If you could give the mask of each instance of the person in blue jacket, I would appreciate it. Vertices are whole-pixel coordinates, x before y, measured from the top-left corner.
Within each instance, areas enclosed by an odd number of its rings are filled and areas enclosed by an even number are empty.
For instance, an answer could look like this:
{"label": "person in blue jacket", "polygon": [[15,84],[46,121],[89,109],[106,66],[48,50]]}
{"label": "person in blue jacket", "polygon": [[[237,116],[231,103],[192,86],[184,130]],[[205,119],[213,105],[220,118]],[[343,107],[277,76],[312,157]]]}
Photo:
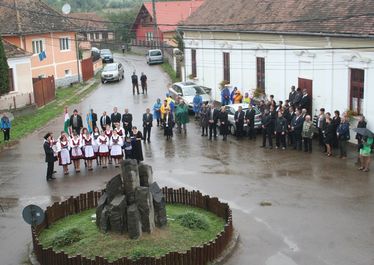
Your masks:
{"label": "person in blue jacket", "polygon": [[345,159],[346,159],[347,155],[347,143],[350,139],[349,121],[347,117],[343,116],[339,125],[337,129],[337,136],[339,143],[340,154],[340,158]]}
{"label": "person in blue jacket", "polygon": [[229,105],[230,103],[230,92],[228,86],[226,86],[222,89],[221,94],[221,100],[222,106]]}
{"label": "person in blue jacket", "polygon": [[195,120],[198,120],[202,106],[203,102],[203,99],[201,95],[197,94],[196,94],[193,99],[193,111],[195,115]]}
{"label": "person in blue jacket", "polygon": [[6,142],[10,140],[10,136],[11,122],[9,118],[8,118],[6,113],[3,113],[3,115],[1,119],[0,127],[3,132],[4,136],[4,141]]}

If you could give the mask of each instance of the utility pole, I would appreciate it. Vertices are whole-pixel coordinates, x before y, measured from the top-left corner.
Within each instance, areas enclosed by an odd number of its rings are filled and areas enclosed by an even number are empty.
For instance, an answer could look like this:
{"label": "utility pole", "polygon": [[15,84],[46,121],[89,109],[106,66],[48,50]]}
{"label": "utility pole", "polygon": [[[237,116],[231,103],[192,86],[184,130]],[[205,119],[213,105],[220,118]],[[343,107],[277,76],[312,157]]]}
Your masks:
{"label": "utility pole", "polygon": [[156,40],[156,44],[158,40],[159,41],[160,41],[158,35],[157,17],[156,16],[156,8],[155,1],[157,0],[152,0],[153,15],[153,19],[154,25],[153,24],[154,30],[154,37]]}

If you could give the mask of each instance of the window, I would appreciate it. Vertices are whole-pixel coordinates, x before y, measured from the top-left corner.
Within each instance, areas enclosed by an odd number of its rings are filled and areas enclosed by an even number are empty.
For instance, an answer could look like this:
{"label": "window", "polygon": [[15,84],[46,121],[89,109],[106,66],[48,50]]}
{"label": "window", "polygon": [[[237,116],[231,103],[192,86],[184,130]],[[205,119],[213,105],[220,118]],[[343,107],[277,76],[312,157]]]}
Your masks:
{"label": "window", "polygon": [[223,55],[223,77],[225,81],[230,82],[230,53],[224,52]]}
{"label": "window", "polygon": [[193,77],[196,77],[197,76],[196,61],[196,49],[192,49],[191,52],[191,65],[192,67],[191,72],[193,73],[191,73]]}
{"label": "window", "polygon": [[265,91],[265,58],[257,57],[256,59],[256,63],[257,81],[257,88],[262,89],[260,90]]}
{"label": "window", "polygon": [[351,78],[350,87],[350,109],[358,114],[362,114],[363,112],[364,87],[364,77],[365,71],[361,69],[350,69],[350,80]]}
{"label": "window", "polygon": [[65,72],[65,76],[71,76],[71,70],[70,69],[66,69]]}
{"label": "window", "polygon": [[100,39],[100,33],[95,33],[95,39],[98,40]]}
{"label": "window", "polygon": [[9,91],[10,92],[15,90],[14,85],[13,73],[13,69],[11,68],[9,68],[8,71],[8,77],[9,85],[8,83]]}
{"label": "window", "polygon": [[60,38],[60,50],[62,51],[71,49],[70,48],[70,41],[68,37],[63,37],[65,38]]}
{"label": "window", "polygon": [[87,40],[87,33],[83,33],[83,36],[84,40]]}
{"label": "window", "polygon": [[34,54],[38,54],[43,51],[44,51],[43,42],[43,40],[33,40],[32,42],[32,46],[33,52]]}
{"label": "window", "polygon": [[90,33],[90,39],[93,40],[94,40],[94,33]]}
{"label": "window", "polygon": [[107,40],[108,38],[108,34],[109,33],[105,32],[103,33],[102,34],[102,39]]}
{"label": "window", "polygon": [[146,40],[148,41],[152,41],[153,39],[153,32],[147,32],[146,35]]}

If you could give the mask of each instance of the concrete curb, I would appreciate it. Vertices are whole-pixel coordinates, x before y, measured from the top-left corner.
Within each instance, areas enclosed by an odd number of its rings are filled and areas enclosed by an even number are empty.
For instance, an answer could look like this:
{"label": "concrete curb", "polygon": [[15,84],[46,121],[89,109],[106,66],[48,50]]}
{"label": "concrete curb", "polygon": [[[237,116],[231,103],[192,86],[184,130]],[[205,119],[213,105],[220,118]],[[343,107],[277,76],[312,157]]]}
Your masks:
{"label": "concrete curb", "polygon": [[[208,264],[213,265],[222,265],[226,263],[233,254],[235,251],[239,241],[239,233],[235,230],[234,229],[232,238],[227,248],[222,254],[221,256],[214,261]],[[32,246],[32,242],[31,241],[28,245],[28,254],[29,260],[32,265],[40,265],[40,264],[37,260],[35,255],[34,254]]]}

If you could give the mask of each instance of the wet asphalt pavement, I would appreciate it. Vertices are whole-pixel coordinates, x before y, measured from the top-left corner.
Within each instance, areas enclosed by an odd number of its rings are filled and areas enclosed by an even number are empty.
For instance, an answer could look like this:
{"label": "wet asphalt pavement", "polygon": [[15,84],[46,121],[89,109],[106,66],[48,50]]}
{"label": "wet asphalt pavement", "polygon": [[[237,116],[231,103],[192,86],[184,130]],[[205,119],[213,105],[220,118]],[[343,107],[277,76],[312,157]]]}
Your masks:
{"label": "wet asphalt pavement", "polygon": [[[271,265],[374,265],[374,173],[360,173],[354,164],[355,155],[352,151],[348,159],[344,161],[337,158],[327,158],[321,154],[316,146],[312,155],[301,152],[261,149],[259,136],[256,142],[245,139],[240,140],[230,137],[226,143],[220,140],[209,142],[205,137],[201,137],[198,125],[192,119],[187,128],[189,134],[176,135],[167,143],[160,128],[153,127],[151,143],[142,145],[146,163],[152,165],[156,181],[162,186],[182,187],[198,190],[228,202],[233,210],[234,225],[240,234],[240,242],[237,249],[227,264]],[[0,153],[0,203],[6,212],[0,212],[0,265],[19,265],[26,259],[27,243],[31,241],[30,227],[23,222],[21,212],[24,206],[32,203],[45,207],[54,201],[89,191],[102,189],[107,181],[119,171],[111,167],[106,170],[96,167],[92,173],[84,170],[76,176],[71,165],[69,176],[63,176],[61,167],[57,167],[56,180],[46,183],[45,178],[45,168],[42,136],[48,131],[53,131],[56,137],[63,127],[63,115],[52,121],[44,128],[30,135],[10,150]],[[141,127],[141,116],[147,107],[151,107],[157,97],[164,98],[170,80],[158,66],[147,66],[143,57],[130,56],[116,58],[125,65],[125,79],[119,83],[101,85],[98,89],[78,105],[70,108],[71,113],[74,107],[84,114],[92,107],[100,117],[104,109],[110,114],[115,105],[121,114],[126,106],[134,116],[134,125]],[[142,71],[147,74],[149,86],[148,95],[132,95],[130,75],[134,69],[139,76]],[[271,201],[272,206],[262,207],[260,201]]]}

